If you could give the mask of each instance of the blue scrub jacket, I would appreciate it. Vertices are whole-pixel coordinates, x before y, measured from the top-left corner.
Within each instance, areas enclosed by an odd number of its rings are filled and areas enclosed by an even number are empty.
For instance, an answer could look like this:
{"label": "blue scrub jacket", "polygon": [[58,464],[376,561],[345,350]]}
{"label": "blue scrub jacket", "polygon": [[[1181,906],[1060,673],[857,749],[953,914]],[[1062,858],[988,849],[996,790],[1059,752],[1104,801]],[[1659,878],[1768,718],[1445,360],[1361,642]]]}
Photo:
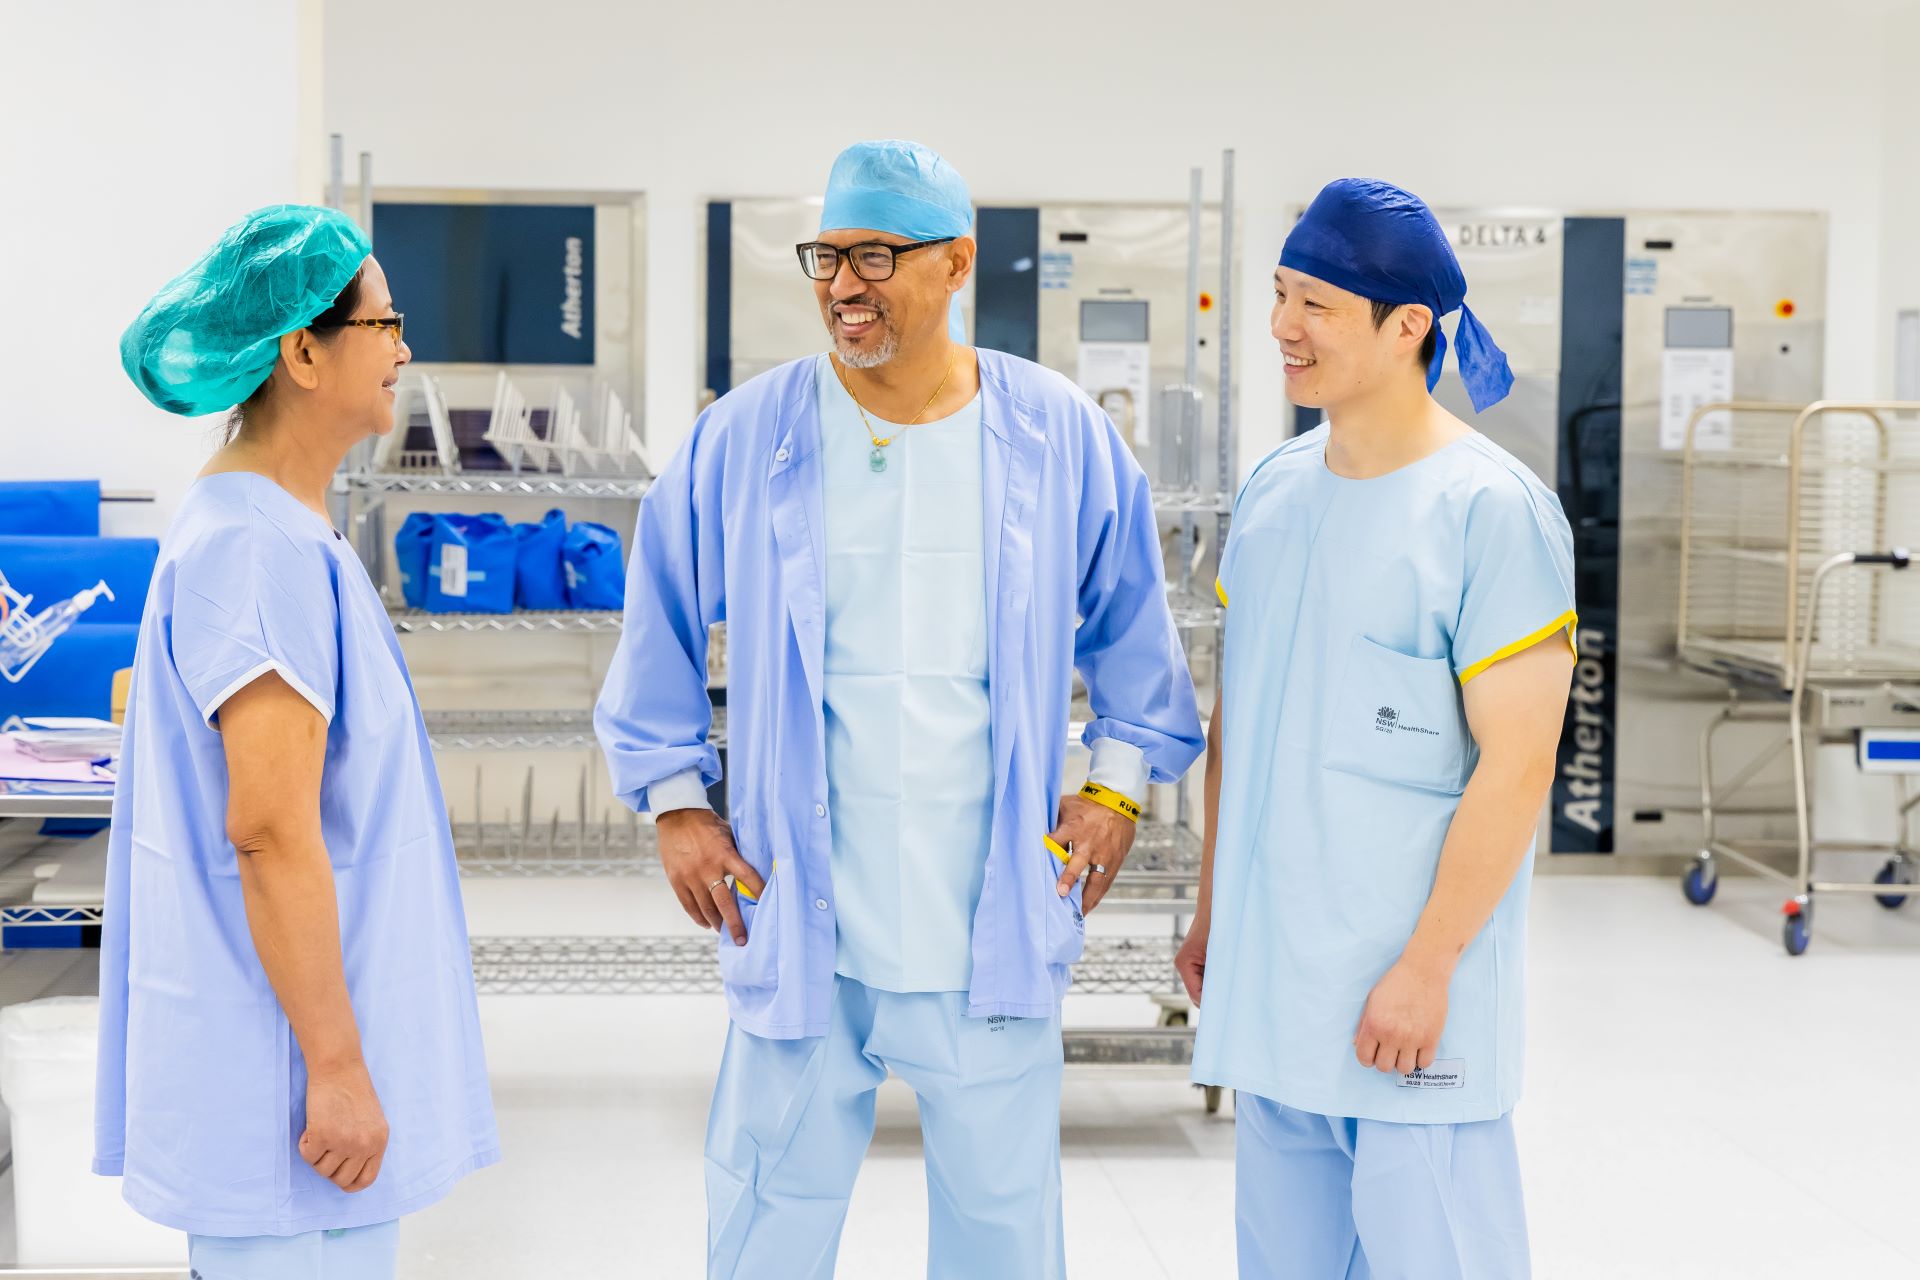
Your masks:
{"label": "blue scrub jacket", "polygon": [[[595,715],[617,796],[645,812],[649,787],[692,767],[710,784],[721,776],[705,680],[709,625],[727,622],[731,820],[741,853],[768,882],[750,913],[748,944],[737,948],[723,930],[717,946],[731,1015],[744,1030],[775,1039],[825,1035],[834,980],[836,931],[822,703],[825,611],[820,424],[811,355],[762,374],[711,405],[641,504],[628,580],[624,631]],[[1155,782],[1177,781],[1204,746],[1193,686],[1166,600],[1158,532],[1147,479],[1106,415],[1062,375],[1009,355],[980,349],[983,438],[983,513],[995,778],[991,845],[973,931],[969,1016],[1052,1016],[1084,942],[1078,890],[1064,900],[1054,891],[1059,867],[1042,842],[1056,820],[1074,668],[1088,685],[1094,716],[1082,741],[1113,737],[1141,749]]]}

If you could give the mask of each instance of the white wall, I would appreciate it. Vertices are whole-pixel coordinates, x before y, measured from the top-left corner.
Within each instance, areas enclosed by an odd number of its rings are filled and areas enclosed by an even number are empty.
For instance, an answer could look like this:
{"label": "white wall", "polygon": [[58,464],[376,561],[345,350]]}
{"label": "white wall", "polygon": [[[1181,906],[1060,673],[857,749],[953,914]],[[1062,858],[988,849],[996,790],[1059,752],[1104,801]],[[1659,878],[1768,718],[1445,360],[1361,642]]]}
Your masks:
{"label": "white wall", "polygon": [[[1832,216],[1828,392],[1838,395],[1891,391],[1891,314],[1920,300],[1920,104],[1906,64],[1920,45],[1920,20],[1907,0],[1827,0],[1816,23],[1784,0],[1544,4],[1540,2],[1168,5],[1129,0],[893,7],[882,12],[891,36],[867,57],[838,32],[815,41],[806,9],[759,0],[705,6],[513,0],[171,0],[8,0],[0,19],[0,374],[7,388],[0,475],[100,475],[112,486],[159,490],[158,509],[111,514],[115,531],[156,530],[206,453],[215,423],[183,423],[145,405],[117,369],[117,335],[144,299],[242,211],[273,200],[316,198],[326,129],[375,154],[380,181],[399,185],[643,189],[649,196],[647,419],[657,449],[678,440],[695,404],[700,206],[709,195],[816,194],[838,146],[876,133],[917,137],[945,151],[984,199],[1181,200],[1187,167],[1239,149],[1244,263],[1238,343],[1247,454],[1257,455],[1280,434],[1285,404],[1264,334],[1264,280],[1284,231],[1284,211],[1334,175],[1366,171],[1400,180],[1435,201],[1558,207],[1822,208]],[[823,30],[858,11],[825,12]]]}
{"label": "white wall", "polygon": [[1891,320],[1900,310],[1920,308],[1920,77],[1915,74],[1920,65],[1920,4],[1910,4],[1888,22],[1881,50],[1881,82],[1884,88],[1882,154],[1882,170],[1884,177],[1879,271],[1881,284],[1880,314],[1886,324],[1880,338],[1880,357],[1886,380],[1882,393],[1893,394],[1894,333]]}
{"label": "white wall", "polygon": [[107,533],[158,534],[209,451],[218,420],[185,421],[150,407],[118,368],[118,336],[154,291],[203,252],[224,228],[252,207],[314,195],[300,189],[302,84],[315,99],[321,42],[298,40],[303,19],[318,30],[318,7],[295,0],[9,0],[0,6],[0,294],[1,477],[15,478],[100,477],[109,488],[155,490],[161,500],[152,507],[108,507]]}
{"label": "white wall", "polygon": [[1173,6],[1136,0],[897,5],[870,11],[885,36],[866,54],[845,33],[860,8],[813,9],[761,0],[727,4],[330,0],[327,23],[327,125],[375,154],[381,181],[405,185],[645,189],[650,198],[648,425],[656,448],[678,440],[695,404],[699,203],[708,196],[816,194],[839,146],[868,135],[912,136],[942,150],[984,199],[1184,200],[1187,168],[1239,149],[1245,275],[1237,336],[1249,454],[1278,438],[1285,405],[1264,330],[1265,283],[1284,232],[1284,211],[1334,175],[1366,173],[1400,180],[1436,203],[1491,203],[1568,208],[1818,208],[1832,214],[1829,392],[1871,395],[1886,382],[1877,258],[1884,250],[1887,101],[1882,79],[1905,73],[1883,43],[1898,0],[1828,0],[1811,22],[1805,4],[1773,0],[1624,0],[1578,5],[1525,0],[1309,4],[1279,0]]}

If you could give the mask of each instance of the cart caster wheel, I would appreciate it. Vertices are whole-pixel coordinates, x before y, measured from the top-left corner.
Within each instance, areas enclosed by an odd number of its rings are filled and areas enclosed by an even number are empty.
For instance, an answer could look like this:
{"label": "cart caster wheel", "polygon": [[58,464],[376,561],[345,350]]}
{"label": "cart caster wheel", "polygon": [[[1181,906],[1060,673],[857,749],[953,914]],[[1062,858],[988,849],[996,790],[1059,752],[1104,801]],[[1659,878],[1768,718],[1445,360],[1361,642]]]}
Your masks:
{"label": "cart caster wheel", "polygon": [[[1875,877],[1875,883],[1885,885],[1911,885],[1915,883],[1915,871],[1911,862],[1901,858],[1892,858]],[[1895,911],[1908,903],[1910,895],[1905,893],[1892,894],[1875,894],[1875,900],[1884,908]]]}
{"label": "cart caster wheel", "polygon": [[1684,872],[1681,883],[1685,897],[1692,905],[1703,906],[1712,901],[1717,891],[1717,872],[1710,869],[1710,864],[1698,860]]}
{"label": "cart caster wheel", "polygon": [[1223,1088],[1219,1086],[1203,1086],[1205,1114],[1214,1115],[1219,1113],[1222,1104]]}
{"label": "cart caster wheel", "polygon": [[1810,941],[1810,930],[1808,920],[1804,914],[1796,912],[1787,916],[1783,923],[1783,942],[1788,955],[1797,957],[1805,953]]}
{"label": "cart caster wheel", "polygon": [[1190,1015],[1187,1010],[1179,1009],[1163,1009],[1159,1018],[1159,1026],[1164,1028],[1187,1027],[1190,1023]]}

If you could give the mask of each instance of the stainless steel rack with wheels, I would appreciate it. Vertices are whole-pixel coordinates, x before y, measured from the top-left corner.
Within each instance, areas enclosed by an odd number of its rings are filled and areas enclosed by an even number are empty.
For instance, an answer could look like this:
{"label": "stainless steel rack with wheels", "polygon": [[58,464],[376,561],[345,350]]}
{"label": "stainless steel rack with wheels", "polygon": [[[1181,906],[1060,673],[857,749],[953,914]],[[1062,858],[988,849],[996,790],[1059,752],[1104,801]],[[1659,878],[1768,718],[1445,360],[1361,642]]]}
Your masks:
{"label": "stainless steel rack with wheels", "polygon": [[[1868,893],[1889,910],[1912,900],[1917,857],[1911,822],[1920,800],[1910,783],[1920,768],[1920,580],[1898,540],[1920,534],[1920,425],[1911,420],[1920,402],[1817,402],[1806,406],[1732,401],[1703,407],[1689,423],[1684,457],[1679,652],[1687,666],[1727,682],[1728,706],[1703,730],[1700,741],[1704,842],[1681,884],[1689,901],[1704,906],[1716,895],[1719,861],[1728,860],[1794,890],[1783,908],[1782,941],[1790,956],[1808,949],[1815,893]],[[1861,770],[1898,776],[1897,837],[1891,842],[1832,841],[1815,838],[1811,755],[1822,743],[1851,743]],[[1793,768],[1792,839],[1735,837],[1721,827],[1727,804],[1784,752]],[[1724,783],[1716,781],[1716,747],[1726,725],[1754,720],[1779,725],[1781,735]],[[1881,866],[1872,881],[1816,878],[1824,854],[1877,854]],[[1775,864],[1791,854],[1791,872]]]}

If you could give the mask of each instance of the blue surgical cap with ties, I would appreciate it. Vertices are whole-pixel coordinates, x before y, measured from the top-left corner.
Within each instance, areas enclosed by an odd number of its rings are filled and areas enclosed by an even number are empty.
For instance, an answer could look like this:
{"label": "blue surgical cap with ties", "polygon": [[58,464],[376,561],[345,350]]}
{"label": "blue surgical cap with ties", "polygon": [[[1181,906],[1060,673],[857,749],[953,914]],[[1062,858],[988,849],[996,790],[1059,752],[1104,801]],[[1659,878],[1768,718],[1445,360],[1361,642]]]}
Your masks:
{"label": "blue surgical cap with ties", "polygon": [[1426,373],[1429,391],[1437,384],[1449,344],[1439,319],[1456,310],[1461,312],[1454,343],[1457,366],[1477,413],[1505,398],[1514,380],[1506,357],[1465,302],[1467,283],[1447,236],[1429,207],[1417,196],[1383,181],[1344,178],[1325,186],[1289,234],[1279,264],[1366,298],[1399,305],[1420,304],[1432,312],[1436,348]]}
{"label": "blue surgical cap with ties", "polygon": [[[908,141],[882,140],[856,143],[837,156],[829,176],[819,231],[867,229],[920,241],[963,237],[973,229],[973,205],[965,180],[939,155],[925,146]],[[949,335],[954,341],[966,341],[957,295],[949,308]]]}

